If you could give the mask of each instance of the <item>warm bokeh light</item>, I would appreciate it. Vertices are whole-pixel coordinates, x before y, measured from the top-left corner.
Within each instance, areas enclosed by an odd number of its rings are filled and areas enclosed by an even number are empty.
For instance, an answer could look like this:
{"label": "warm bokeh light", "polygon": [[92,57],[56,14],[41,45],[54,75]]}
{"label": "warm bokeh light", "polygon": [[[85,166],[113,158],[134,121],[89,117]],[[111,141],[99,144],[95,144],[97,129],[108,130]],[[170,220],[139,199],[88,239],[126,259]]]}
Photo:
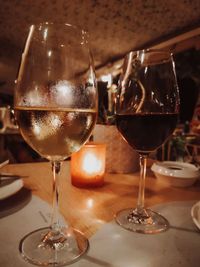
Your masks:
{"label": "warm bokeh light", "polygon": [[91,142],[83,146],[80,151],[77,152],[72,155],[71,160],[71,176],[72,184],[79,187],[95,186],[99,186],[103,185],[104,181],[105,168],[106,146],[105,144],[99,144]]}
{"label": "warm bokeh light", "polygon": [[102,168],[103,162],[99,159],[92,153],[86,153],[83,159],[83,163],[82,165],[83,171],[89,174],[93,175],[95,173],[99,174],[97,173],[101,172]]}

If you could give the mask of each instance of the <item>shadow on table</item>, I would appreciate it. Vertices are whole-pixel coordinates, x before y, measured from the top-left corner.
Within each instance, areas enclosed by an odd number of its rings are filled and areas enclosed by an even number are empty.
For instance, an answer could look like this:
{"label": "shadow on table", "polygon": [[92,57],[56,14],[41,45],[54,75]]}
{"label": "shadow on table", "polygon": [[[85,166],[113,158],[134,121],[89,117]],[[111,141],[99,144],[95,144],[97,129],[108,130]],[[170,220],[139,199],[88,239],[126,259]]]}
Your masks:
{"label": "shadow on table", "polygon": [[4,217],[16,212],[21,209],[29,203],[31,199],[31,191],[26,188],[23,188],[20,190],[15,194],[5,199],[1,200],[0,201],[0,218]]}
{"label": "shadow on table", "polygon": [[83,258],[88,261],[98,265],[98,266],[111,267],[116,267],[112,264],[107,262],[93,257],[87,255],[86,254]]}
{"label": "shadow on table", "polygon": [[188,228],[177,226],[170,225],[169,228],[172,229],[180,231],[190,232],[197,233],[200,231],[198,229],[194,229]]}

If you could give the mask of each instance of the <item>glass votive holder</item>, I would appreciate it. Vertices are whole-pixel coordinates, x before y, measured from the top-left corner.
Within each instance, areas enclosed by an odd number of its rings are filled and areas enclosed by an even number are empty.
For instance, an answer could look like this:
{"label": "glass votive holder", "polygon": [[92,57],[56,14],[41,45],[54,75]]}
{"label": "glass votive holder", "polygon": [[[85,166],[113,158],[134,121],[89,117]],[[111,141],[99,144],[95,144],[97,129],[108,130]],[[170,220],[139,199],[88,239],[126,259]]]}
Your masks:
{"label": "glass votive holder", "polygon": [[81,187],[95,187],[102,186],[104,183],[105,168],[106,150],[106,145],[101,143],[89,142],[84,145],[78,152],[72,154],[71,159],[71,181],[74,186]]}

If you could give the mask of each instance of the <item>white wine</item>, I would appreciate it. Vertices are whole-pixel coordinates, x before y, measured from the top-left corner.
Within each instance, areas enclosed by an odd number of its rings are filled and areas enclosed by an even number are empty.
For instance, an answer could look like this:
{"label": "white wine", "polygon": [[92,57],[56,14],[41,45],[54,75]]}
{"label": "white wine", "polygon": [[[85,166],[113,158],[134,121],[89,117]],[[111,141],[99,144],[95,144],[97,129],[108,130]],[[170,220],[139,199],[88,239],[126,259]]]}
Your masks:
{"label": "white wine", "polygon": [[21,106],[19,107],[15,107],[15,113],[18,124],[22,135],[26,142],[38,153],[49,160],[61,160],[65,159],[78,150],[84,143],[88,139],[95,124],[97,116],[96,110],[90,109],[78,109],[60,108],[38,107],[25,107]]}

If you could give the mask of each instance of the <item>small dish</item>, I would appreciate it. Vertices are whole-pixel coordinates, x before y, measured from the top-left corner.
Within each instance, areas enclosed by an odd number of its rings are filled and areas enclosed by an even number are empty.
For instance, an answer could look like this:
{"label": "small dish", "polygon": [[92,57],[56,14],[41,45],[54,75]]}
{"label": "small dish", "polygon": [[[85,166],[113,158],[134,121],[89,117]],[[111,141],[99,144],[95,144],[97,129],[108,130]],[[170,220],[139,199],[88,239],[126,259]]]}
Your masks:
{"label": "small dish", "polygon": [[168,161],[165,161],[161,162],[157,162],[152,165],[151,169],[154,173],[158,180],[159,180],[169,185],[177,187],[185,187],[192,186],[200,176],[200,172],[198,168],[194,165],[189,163],[182,162]]}
{"label": "small dish", "polygon": [[11,196],[19,191],[23,186],[23,180],[21,179],[17,179],[15,180],[11,180],[11,181],[6,183],[2,182],[0,182],[0,200],[2,200],[9,197],[10,196]]}
{"label": "small dish", "polygon": [[191,214],[193,221],[200,231],[200,201],[198,202],[192,206],[191,213]]}

